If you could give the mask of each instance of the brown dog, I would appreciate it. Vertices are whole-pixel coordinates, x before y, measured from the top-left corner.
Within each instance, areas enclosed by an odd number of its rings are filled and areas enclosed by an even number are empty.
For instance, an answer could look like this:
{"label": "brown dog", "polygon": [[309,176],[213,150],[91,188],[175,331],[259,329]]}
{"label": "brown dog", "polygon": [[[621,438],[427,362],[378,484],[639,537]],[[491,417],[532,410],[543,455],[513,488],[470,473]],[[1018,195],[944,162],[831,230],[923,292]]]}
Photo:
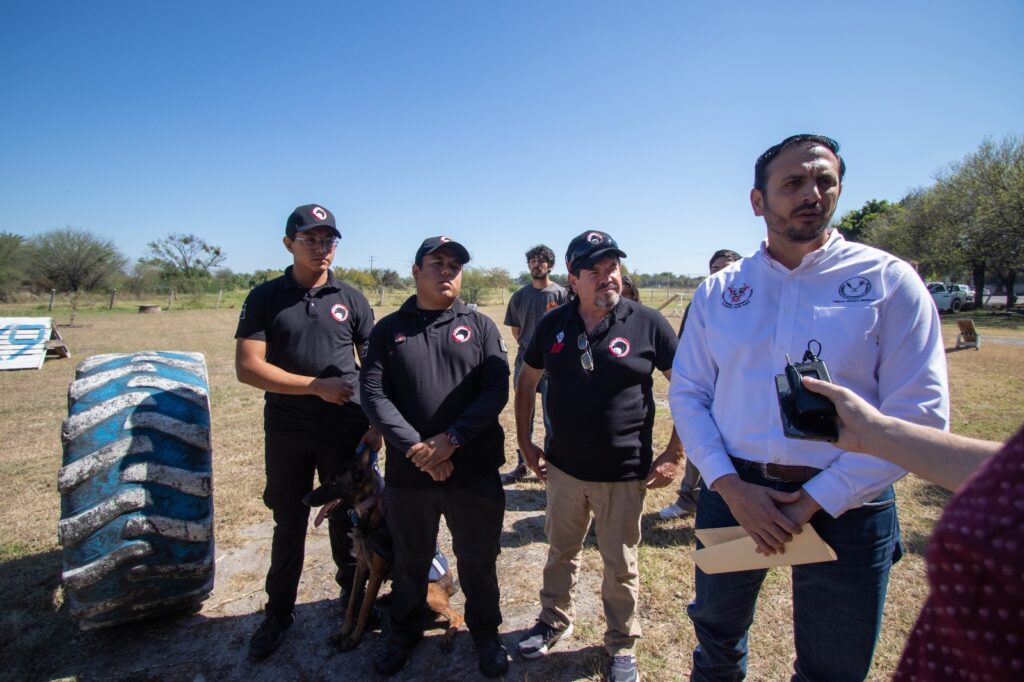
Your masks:
{"label": "brown dog", "polygon": [[[361,444],[349,467],[334,474],[331,479],[307,495],[304,501],[311,507],[321,506],[314,523],[315,527],[321,525],[324,519],[336,513],[351,513],[353,524],[352,536],[356,568],[345,618],[340,630],[331,637],[331,641],[342,651],[348,651],[356,647],[362,639],[373,606],[383,582],[390,578],[394,549],[384,516],[381,503],[384,482],[376,467],[376,453],[372,453]],[[464,622],[464,617],[450,608],[449,599],[457,590],[450,571],[445,571],[439,579],[428,584],[427,601],[429,608],[446,622],[446,631],[440,646],[446,652],[450,652],[455,635]]]}

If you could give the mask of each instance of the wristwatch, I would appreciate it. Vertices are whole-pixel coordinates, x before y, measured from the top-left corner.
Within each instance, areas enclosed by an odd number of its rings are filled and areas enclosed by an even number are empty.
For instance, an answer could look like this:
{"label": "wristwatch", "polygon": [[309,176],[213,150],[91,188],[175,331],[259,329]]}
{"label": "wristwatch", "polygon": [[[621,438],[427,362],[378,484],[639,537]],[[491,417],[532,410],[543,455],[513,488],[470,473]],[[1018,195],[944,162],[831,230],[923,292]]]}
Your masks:
{"label": "wristwatch", "polygon": [[446,432],[446,434],[449,444],[455,449],[461,448],[461,442],[457,435],[456,435],[454,431],[450,430]]}

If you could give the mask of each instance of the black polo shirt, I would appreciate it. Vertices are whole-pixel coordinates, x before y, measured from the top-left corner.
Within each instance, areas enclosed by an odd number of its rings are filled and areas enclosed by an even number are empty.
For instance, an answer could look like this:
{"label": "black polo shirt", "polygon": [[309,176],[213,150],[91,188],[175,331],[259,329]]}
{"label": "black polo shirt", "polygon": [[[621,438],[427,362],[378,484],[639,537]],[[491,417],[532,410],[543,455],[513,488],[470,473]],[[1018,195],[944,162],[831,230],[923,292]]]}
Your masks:
{"label": "black polo shirt", "polygon": [[644,479],[649,472],[652,460],[652,435],[655,413],[652,375],[655,370],[666,371],[671,368],[678,337],[659,312],[624,298],[587,337],[594,362],[594,371],[585,371],[581,360],[584,353],[578,346],[578,338],[586,331],[575,300],[556,309],[542,318],[527,348],[524,361],[533,368],[546,370],[548,375],[548,414],[553,427],[547,458],[555,466],[580,480],[604,482]]}
{"label": "black polo shirt", "polygon": [[497,419],[508,400],[509,387],[507,350],[493,321],[481,313],[472,311],[458,299],[451,309],[440,312],[418,310],[414,295],[397,311],[383,318],[373,329],[362,364],[361,379],[362,405],[370,421],[381,431],[387,444],[386,481],[388,485],[418,487],[435,484],[430,477],[416,468],[404,455],[410,447],[426,438],[452,430],[463,444],[453,455],[454,472],[448,481],[455,483],[497,471],[504,462],[504,432]]}
{"label": "black polo shirt", "polygon": [[[329,272],[326,284],[316,289],[303,288],[292,278],[292,268],[288,267],[283,276],[259,285],[250,292],[241,310],[235,338],[259,340],[267,343],[266,361],[288,372],[314,377],[349,377],[354,386],[359,382],[353,346],[366,343],[373,325],[373,313],[364,295],[354,288],[337,280]],[[357,389],[350,403],[342,406],[327,402],[314,395],[288,395],[265,392],[265,429],[279,431],[328,432],[344,426],[344,422],[363,419],[359,405],[359,393]]]}

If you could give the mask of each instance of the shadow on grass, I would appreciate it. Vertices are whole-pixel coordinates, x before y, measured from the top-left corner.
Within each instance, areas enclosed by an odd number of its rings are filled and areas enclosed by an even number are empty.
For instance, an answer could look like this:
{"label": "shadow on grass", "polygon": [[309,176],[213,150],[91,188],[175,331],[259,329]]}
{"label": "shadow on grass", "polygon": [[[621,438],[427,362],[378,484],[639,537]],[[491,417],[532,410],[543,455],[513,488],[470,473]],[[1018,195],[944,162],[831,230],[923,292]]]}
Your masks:
{"label": "shadow on grass", "polygon": [[530,485],[530,487],[523,489],[506,487],[505,491],[506,499],[506,510],[514,512],[537,511],[542,511],[546,509],[546,488],[538,485]]}
{"label": "shadow on grass", "polygon": [[678,520],[662,520],[657,512],[643,514],[641,519],[642,545],[665,548],[676,547],[695,547],[695,540],[692,516],[682,520],[684,525],[680,525]]}
{"label": "shadow on grass", "polygon": [[905,553],[909,555],[914,555],[924,557],[926,553],[928,544],[931,537],[931,532],[923,533],[916,531],[908,531],[904,527],[901,530],[901,537],[903,544]]}
{"label": "shadow on grass", "polygon": [[913,492],[913,496],[916,501],[923,505],[935,507],[945,507],[952,495],[950,491],[940,486],[922,481],[922,484]]}

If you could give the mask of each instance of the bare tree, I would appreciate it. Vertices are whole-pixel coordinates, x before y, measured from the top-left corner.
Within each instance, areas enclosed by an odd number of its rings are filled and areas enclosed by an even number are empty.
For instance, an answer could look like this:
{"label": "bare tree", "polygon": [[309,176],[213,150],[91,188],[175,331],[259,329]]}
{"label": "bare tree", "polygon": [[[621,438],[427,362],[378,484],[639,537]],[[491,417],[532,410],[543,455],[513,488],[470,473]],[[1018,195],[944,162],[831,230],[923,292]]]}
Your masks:
{"label": "bare tree", "polygon": [[209,244],[198,236],[191,234],[172,233],[168,237],[149,243],[150,260],[159,265],[168,275],[179,275],[187,280],[211,275],[211,270],[224,261],[228,255],[219,247]]}
{"label": "bare tree", "polygon": [[106,284],[110,278],[121,271],[127,261],[111,241],[100,238],[88,232],[67,227],[46,232],[32,240],[30,247],[32,274],[48,285],[61,290],[72,292],[97,289]]}

